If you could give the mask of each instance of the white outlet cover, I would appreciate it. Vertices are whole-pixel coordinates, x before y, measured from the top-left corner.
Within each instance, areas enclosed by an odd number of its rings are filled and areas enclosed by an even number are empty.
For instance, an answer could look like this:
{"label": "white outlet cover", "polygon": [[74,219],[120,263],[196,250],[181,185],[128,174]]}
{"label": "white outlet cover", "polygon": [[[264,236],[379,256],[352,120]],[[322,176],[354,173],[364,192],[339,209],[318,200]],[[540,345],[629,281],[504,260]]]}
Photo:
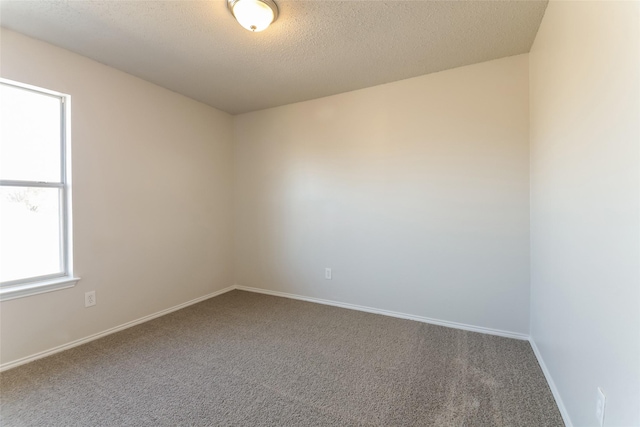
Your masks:
{"label": "white outlet cover", "polygon": [[325,268],[325,279],[330,280],[332,279],[332,272],[331,268]]}
{"label": "white outlet cover", "polygon": [[598,420],[599,426],[602,427],[604,426],[604,417],[605,409],[606,397],[600,387],[598,387],[597,390],[596,414]]}
{"label": "white outlet cover", "polygon": [[96,305],[96,296],[95,291],[85,292],[85,307],[88,307]]}

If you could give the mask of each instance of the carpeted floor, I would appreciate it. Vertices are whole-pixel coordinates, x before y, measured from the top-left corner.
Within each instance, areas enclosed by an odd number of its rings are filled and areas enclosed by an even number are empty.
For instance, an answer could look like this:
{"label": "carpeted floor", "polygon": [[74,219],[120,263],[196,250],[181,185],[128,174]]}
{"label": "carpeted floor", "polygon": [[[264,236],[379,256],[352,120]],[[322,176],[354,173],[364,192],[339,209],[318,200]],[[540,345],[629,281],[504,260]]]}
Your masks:
{"label": "carpeted floor", "polygon": [[154,426],[159,425],[260,426],[562,426],[562,419],[528,342],[463,331],[377,315],[241,291],[234,291],[73,349],[0,374],[1,426]]}

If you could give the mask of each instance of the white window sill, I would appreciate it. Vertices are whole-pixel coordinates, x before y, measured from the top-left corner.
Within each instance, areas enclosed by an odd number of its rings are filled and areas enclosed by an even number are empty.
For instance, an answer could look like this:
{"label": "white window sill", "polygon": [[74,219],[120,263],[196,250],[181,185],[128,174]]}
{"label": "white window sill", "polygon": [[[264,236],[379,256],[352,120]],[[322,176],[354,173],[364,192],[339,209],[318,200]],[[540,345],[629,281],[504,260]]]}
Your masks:
{"label": "white window sill", "polygon": [[73,287],[81,278],[67,276],[48,280],[14,285],[13,285],[0,288],[0,301],[4,301],[58,290]]}

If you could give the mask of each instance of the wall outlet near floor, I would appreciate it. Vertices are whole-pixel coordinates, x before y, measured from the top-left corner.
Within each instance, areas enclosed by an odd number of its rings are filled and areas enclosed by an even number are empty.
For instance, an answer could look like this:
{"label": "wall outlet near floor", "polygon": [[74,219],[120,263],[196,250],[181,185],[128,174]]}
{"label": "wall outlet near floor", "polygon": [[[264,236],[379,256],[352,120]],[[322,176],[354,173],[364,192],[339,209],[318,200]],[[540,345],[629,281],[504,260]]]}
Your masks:
{"label": "wall outlet near floor", "polygon": [[332,269],[330,268],[325,268],[325,279],[330,280],[332,279]]}
{"label": "wall outlet near floor", "polygon": [[96,295],[95,291],[85,292],[85,307],[88,307],[96,305]]}
{"label": "wall outlet near floor", "polygon": [[599,426],[602,427],[604,426],[604,419],[605,409],[606,397],[602,391],[600,387],[598,387],[597,390],[596,414],[598,420]]}

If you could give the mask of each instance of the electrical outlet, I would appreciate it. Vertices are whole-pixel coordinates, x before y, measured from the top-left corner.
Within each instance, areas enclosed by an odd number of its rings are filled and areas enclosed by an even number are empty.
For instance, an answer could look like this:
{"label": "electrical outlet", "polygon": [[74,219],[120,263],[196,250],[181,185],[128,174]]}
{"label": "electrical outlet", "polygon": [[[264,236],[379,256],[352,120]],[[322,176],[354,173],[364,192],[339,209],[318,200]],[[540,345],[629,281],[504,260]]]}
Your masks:
{"label": "electrical outlet", "polygon": [[325,268],[325,279],[327,280],[331,280],[332,278],[332,272],[331,268]]}
{"label": "electrical outlet", "polygon": [[96,295],[95,291],[85,292],[85,307],[88,307],[96,305]]}
{"label": "electrical outlet", "polygon": [[606,397],[602,391],[600,387],[598,387],[597,390],[596,413],[596,417],[598,420],[600,427],[604,427],[604,421],[605,409]]}

